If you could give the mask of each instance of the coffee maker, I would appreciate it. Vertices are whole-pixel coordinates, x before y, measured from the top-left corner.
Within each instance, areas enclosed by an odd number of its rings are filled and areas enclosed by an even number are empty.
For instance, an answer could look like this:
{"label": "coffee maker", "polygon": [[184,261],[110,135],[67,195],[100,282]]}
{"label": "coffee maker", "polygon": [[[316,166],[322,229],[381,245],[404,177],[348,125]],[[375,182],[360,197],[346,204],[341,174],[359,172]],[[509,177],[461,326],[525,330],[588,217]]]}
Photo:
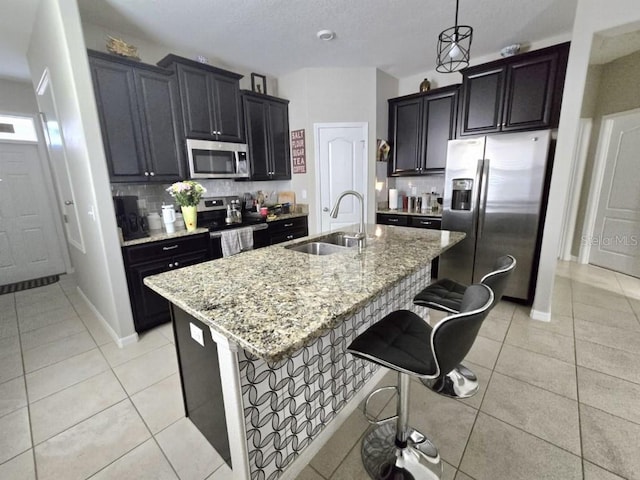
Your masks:
{"label": "coffee maker", "polygon": [[121,228],[124,241],[131,240],[149,236],[147,220],[138,213],[138,196],[117,196],[113,198],[117,224]]}

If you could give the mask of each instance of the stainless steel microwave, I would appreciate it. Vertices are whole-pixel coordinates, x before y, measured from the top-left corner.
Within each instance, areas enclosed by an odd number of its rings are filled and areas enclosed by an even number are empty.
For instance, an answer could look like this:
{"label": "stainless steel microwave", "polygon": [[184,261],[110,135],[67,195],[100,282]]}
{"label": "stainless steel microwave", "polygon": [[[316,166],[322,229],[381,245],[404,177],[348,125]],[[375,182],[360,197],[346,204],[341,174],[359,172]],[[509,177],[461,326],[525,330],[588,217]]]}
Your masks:
{"label": "stainless steel microwave", "polygon": [[188,156],[189,170],[190,178],[248,178],[250,174],[247,156],[247,145],[235,143],[192,139],[187,139],[186,144]]}

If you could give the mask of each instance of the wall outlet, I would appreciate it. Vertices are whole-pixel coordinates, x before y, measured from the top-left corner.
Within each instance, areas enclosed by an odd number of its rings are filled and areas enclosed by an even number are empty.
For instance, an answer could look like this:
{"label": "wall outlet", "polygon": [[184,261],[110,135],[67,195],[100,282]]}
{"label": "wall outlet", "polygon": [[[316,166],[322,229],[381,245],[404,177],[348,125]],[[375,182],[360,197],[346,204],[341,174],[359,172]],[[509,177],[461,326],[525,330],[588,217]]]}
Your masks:
{"label": "wall outlet", "polygon": [[145,199],[138,199],[137,201],[137,205],[139,210],[143,210],[147,208],[147,200]]}
{"label": "wall outlet", "polygon": [[307,198],[307,190],[305,189],[304,188],[301,192],[301,198],[304,200],[308,199]]}
{"label": "wall outlet", "polygon": [[204,347],[204,338],[202,329],[201,329],[192,323],[190,322],[189,324],[191,337],[198,343],[202,346]]}

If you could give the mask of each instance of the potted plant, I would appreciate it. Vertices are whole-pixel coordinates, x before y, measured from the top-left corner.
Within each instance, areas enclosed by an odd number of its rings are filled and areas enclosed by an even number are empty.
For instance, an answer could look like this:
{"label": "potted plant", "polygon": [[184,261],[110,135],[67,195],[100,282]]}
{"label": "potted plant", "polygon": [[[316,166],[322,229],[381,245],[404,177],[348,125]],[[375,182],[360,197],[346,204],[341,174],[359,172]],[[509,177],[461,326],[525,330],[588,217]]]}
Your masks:
{"label": "potted plant", "polygon": [[196,207],[206,190],[203,186],[196,182],[191,180],[184,180],[186,181],[177,182],[173,184],[165,190],[174,198],[180,206],[187,231],[194,231],[197,227],[197,211]]}

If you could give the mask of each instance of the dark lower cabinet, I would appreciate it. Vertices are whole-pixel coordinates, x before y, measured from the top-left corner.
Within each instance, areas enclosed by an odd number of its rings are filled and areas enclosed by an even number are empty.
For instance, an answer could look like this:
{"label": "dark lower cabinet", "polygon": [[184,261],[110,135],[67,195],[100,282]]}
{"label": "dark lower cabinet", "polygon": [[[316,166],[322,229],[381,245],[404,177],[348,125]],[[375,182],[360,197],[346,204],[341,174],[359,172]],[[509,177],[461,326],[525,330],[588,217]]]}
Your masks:
{"label": "dark lower cabinet", "polygon": [[209,240],[209,233],[195,235],[126,247],[122,247],[135,328],[138,333],[170,321],[169,305],[166,299],[162,297],[144,285],[143,280],[149,276],[203,262],[210,259]]}
{"label": "dark lower cabinet", "polygon": [[288,100],[280,99],[275,97],[243,91],[242,95],[246,134],[251,175],[251,180],[274,180],[291,179],[290,142],[289,137]]}
{"label": "dark lower cabinet", "polygon": [[268,227],[267,231],[269,235],[269,244],[276,244],[307,236],[308,236],[308,217],[306,216],[273,221],[268,223]]}
{"label": "dark lower cabinet", "polygon": [[185,165],[180,116],[180,102],[175,75],[167,70],[96,51],[88,51],[89,60],[105,152],[111,182],[157,182],[168,183],[185,178]]}

